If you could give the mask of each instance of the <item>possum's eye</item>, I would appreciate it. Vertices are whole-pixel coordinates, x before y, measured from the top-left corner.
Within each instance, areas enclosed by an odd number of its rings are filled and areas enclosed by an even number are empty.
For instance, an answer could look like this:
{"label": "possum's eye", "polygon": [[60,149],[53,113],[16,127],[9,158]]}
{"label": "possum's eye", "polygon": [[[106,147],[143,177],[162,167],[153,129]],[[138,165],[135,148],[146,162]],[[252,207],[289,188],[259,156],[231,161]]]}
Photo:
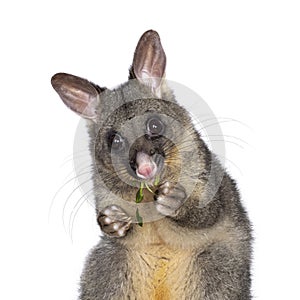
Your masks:
{"label": "possum's eye", "polygon": [[119,134],[117,133],[113,133],[109,135],[108,140],[109,145],[113,151],[119,151],[123,149],[125,144],[123,137]]}
{"label": "possum's eye", "polygon": [[165,127],[161,120],[156,117],[153,117],[148,120],[146,125],[147,129],[147,132],[152,136],[158,136],[163,134]]}

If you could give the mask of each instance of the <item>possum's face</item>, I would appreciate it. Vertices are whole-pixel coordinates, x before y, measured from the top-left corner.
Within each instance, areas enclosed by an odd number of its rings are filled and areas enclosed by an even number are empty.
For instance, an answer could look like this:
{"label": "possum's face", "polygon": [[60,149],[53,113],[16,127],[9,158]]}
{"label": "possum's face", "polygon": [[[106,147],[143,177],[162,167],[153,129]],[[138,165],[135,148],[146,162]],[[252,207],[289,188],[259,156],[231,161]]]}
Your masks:
{"label": "possum's face", "polygon": [[142,181],[150,185],[167,180],[174,182],[178,180],[178,176],[182,167],[182,156],[185,149],[185,153],[189,147],[188,143],[194,140],[192,137],[194,133],[190,125],[189,117],[184,109],[174,102],[159,99],[149,98],[129,101],[115,109],[112,114],[102,121],[102,125],[95,136],[95,142],[93,146],[96,169],[101,178],[111,190],[118,189],[125,191],[132,186],[139,186]]}
{"label": "possum's face", "polygon": [[163,168],[166,157],[167,145],[170,141],[167,136],[173,134],[172,128],[165,115],[156,110],[147,108],[145,102],[151,106],[151,101],[154,105],[157,100],[138,100],[127,103],[121,106],[115,111],[113,116],[109,117],[104,126],[100,130],[96,138],[95,151],[95,158],[101,166],[112,172],[117,173],[120,178],[124,178],[126,181],[143,180],[149,182],[153,182],[160,174]]}

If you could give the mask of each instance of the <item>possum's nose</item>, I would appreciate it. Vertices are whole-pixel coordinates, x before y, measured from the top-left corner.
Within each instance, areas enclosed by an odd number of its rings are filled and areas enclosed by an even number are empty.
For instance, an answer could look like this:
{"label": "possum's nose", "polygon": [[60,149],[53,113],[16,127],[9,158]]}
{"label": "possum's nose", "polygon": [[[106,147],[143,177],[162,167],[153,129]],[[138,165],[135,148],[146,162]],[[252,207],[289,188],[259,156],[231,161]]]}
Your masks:
{"label": "possum's nose", "polygon": [[136,161],[137,167],[136,172],[137,176],[143,179],[149,179],[153,178],[156,174],[157,170],[157,165],[149,155],[143,152],[138,152],[136,156]]}

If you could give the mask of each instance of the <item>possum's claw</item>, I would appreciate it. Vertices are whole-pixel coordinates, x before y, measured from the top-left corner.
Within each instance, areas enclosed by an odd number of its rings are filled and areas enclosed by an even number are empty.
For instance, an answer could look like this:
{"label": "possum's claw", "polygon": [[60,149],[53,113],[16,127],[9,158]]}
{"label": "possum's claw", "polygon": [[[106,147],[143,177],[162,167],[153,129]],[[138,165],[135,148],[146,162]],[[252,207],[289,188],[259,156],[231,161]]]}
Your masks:
{"label": "possum's claw", "polygon": [[100,225],[101,229],[106,235],[116,237],[124,237],[129,229],[132,222],[131,217],[129,217],[123,209],[116,205],[112,205],[105,208],[99,213],[98,218],[98,224]]}
{"label": "possum's claw", "polygon": [[156,192],[155,198],[155,202],[157,211],[163,215],[168,216],[175,216],[177,211],[182,205],[186,199],[186,194],[185,190],[181,185],[177,184],[173,184],[169,182],[164,182],[166,183],[161,184]]}

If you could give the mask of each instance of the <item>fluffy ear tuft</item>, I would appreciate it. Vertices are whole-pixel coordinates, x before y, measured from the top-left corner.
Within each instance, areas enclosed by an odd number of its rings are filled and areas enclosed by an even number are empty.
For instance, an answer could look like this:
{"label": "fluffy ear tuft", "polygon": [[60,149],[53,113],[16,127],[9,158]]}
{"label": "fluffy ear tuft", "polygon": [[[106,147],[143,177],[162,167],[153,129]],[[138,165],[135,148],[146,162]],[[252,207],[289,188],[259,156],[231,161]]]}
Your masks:
{"label": "fluffy ear tuft", "polygon": [[138,43],[135,51],[131,73],[133,75],[142,83],[150,86],[153,92],[158,96],[160,96],[160,88],[162,79],[164,76],[166,64],[166,56],[160,41],[160,38],[157,32],[152,30],[149,30],[143,34]]}
{"label": "fluffy ear tuft", "polygon": [[72,75],[64,73],[57,73],[52,77],[51,82],[52,86],[66,105],[68,107],[75,112],[86,119],[90,119],[95,121],[96,117],[96,108],[99,102],[99,94],[102,90],[101,88],[85,79]]}

